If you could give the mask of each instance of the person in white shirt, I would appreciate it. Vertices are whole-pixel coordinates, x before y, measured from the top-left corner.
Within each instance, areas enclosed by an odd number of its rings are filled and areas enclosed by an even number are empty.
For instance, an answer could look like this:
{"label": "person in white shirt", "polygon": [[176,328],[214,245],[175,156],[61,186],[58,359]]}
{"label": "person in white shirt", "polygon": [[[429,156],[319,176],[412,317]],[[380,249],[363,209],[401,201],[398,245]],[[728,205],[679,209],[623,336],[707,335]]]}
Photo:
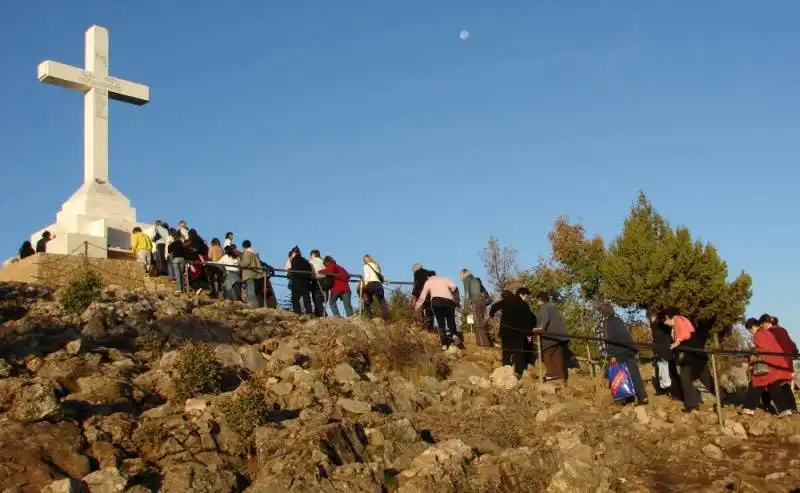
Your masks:
{"label": "person in white shirt", "polygon": [[185,220],[181,220],[180,222],[179,220],[179,231],[181,238],[185,241],[189,240],[189,230],[187,222]]}
{"label": "person in white shirt", "polygon": [[313,288],[312,297],[314,305],[315,316],[319,317],[326,316],[326,311],[325,307],[328,296],[328,292],[323,290],[319,283],[319,272],[325,268],[324,262],[322,258],[319,250],[315,249],[310,251],[310,259],[309,261],[316,277],[312,286]]}
{"label": "person in white shirt", "polygon": [[169,233],[161,220],[156,220],[151,237],[151,240],[153,244],[153,253],[155,260],[157,273],[160,275],[167,275],[168,273],[166,261],[166,254],[167,240],[169,237]]}
{"label": "person in white shirt", "polygon": [[223,244],[223,248],[230,246],[234,248],[236,251],[236,247],[234,243],[233,244],[234,238],[234,233],[232,232],[226,232]]}
{"label": "person in white shirt", "polygon": [[385,280],[380,266],[369,254],[363,257],[364,266],[363,275],[360,291],[364,304],[365,312],[369,318],[372,314],[372,304],[376,298],[379,304],[382,318],[388,322],[390,318],[389,308],[385,298],[383,284]]}
{"label": "person in white shirt", "polygon": [[225,254],[219,259],[217,263],[225,265],[225,276],[223,284],[223,296],[227,299],[237,301],[241,301],[241,272],[239,268],[239,260],[236,256],[232,246],[226,246],[224,249]]}

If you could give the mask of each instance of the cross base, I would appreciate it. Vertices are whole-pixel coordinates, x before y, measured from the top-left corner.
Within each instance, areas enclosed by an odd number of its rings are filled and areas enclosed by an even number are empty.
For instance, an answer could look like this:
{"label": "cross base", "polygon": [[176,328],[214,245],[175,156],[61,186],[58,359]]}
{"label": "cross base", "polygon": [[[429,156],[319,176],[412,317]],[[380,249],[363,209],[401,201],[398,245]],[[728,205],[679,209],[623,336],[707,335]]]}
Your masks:
{"label": "cross base", "polygon": [[83,249],[79,248],[85,241],[90,244],[88,253],[89,257],[108,258],[107,249],[129,250],[131,233],[134,227],[139,226],[145,231],[152,229],[152,225],[137,223],[136,218],[136,209],[130,206],[130,201],[110,183],[97,180],[95,182],[85,183],[65,202],[56,217],[56,223],[35,233],[30,239],[34,247],[41,237],[42,232],[47,230],[56,237],[48,243],[47,252],[61,254],[84,254]]}

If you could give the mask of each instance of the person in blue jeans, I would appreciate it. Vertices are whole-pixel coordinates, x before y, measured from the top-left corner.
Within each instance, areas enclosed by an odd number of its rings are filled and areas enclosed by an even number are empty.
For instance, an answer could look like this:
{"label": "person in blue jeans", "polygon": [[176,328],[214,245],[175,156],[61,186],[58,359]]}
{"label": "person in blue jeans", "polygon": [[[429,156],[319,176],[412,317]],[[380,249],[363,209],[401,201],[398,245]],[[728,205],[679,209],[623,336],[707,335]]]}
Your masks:
{"label": "person in blue jeans", "polygon": [[178,232],[173,232],[173,241],[170,243],[168,252],[171,258],[172,273],[176,280],[176,293],[184,292],[184,277],[186,250]]}

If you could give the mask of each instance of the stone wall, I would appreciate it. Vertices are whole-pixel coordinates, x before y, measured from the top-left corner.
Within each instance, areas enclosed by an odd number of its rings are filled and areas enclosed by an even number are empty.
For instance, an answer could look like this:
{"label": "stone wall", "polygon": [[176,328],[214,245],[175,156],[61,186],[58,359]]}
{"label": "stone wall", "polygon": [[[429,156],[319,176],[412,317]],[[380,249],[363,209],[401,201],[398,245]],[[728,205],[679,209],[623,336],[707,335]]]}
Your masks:
{"label": "stone wall", "polygon": [[168,291],[174,289],[174,285],[165,278],[151,278],[145,275],[143,267],[131,258],[127,259],[116,259],[86,258],[82,256],[74,255],[48,254],[39,253],[0,269],[0,281],[14,281],[36,283],[56,288],[65,286],[81,268],[90,268],[99,275],[105,285],[115,285],[125,287],[129,289],[144,289],[150,291]]}

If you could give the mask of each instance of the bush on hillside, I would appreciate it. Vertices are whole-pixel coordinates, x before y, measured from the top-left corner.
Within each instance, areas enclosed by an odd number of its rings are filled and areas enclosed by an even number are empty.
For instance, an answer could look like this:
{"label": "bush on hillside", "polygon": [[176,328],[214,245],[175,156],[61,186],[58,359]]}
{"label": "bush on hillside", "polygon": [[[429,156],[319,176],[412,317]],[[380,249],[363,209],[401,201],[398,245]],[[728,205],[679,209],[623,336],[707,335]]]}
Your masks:
{"label": "bush on hillside", "polygon": [[188,342],[179,351],[176,367],[178,373],[176,383],[179,398],[184,399],[206,393],[220,393],[222,384],[222,367],[215,357],[213,349],[209,344]]}
{"label": "bush on hillside", "polygon": [[147,327],[139,331],[139,335],[135,340],[135,347],[139,350],[149,352],[153,358],[161,356],[165,349],[167,344],[167,342],[163,335],[158,331],[152,328]]}
{"label": "bush on hillside", "polygon": [[223,399],[220,403],[220,410],[227,424],[241,439],[245,448],[250,447],[255,429],[265,423],[269,412],[275,408],[274,402],[270,400],[265,389],[264,382],[259,379],[255,379],[245,383],[233,396]]}
{"label": "bush on hillside", "polygon": [[73,314],[81,314],[90,306],[92,302],[100,298],[102,286],[101,278],[93,271],[87,268],[82,268],[71,278],[68,284],[62,291],[59,298],[60,304],[66,312]]}

